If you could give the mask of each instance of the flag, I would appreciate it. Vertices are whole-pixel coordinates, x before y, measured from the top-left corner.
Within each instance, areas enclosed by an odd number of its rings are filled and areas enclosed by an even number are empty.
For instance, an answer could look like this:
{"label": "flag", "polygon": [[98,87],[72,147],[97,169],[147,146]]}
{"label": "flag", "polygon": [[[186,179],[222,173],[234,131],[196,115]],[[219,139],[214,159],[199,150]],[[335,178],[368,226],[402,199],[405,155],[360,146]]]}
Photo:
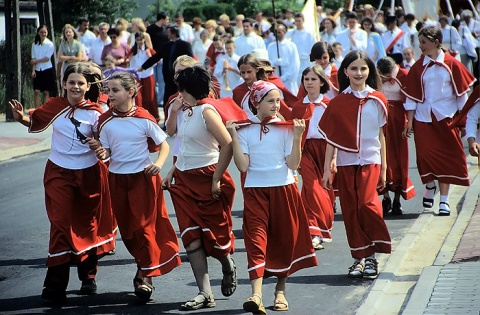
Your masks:
{"label": "flag", "polygon": [[304,26],[306,30],[311,32],[314,36],[315,40],[318,41],[320,40],[319,27],[319,22],[317,18],[317,15],[316,4],[315,0],[307,0],[301,12],[304,16]]}
{"label": "flag", "polygon": [[410,13],[415,15],[419,21],[420,20],[427,18],[431,20],[436,20],[440,6],[439,5],[439,0],[403,0],[403,6],[406,14]]}

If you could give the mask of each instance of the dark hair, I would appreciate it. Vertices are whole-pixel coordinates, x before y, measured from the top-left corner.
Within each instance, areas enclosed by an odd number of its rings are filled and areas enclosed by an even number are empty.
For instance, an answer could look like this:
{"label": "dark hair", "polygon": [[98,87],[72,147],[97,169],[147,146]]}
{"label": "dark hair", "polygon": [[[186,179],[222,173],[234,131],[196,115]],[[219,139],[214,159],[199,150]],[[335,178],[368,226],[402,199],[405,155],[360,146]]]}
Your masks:
{"label": "dark hair", "polygon": [[260,62],[254,55],[250,54],[244,54],[239,60],[237,64],[240,69],[241,64],[242,65],[248,65],[258,70],[256,76],[257,80],[263,80],[267,81],[268,75],[265,69]]}
{"label": "dark hair", "polygon": [[84,17],[80,17],[77,21],[77,24],[80,25],[85,22],[89,22],[88,18]]}
{"label": "dark hair", "polygon": [[117,28],[113,27],[111,28],[107,31],[107,35],[110,36],[114,35],[118,37],[119,35],[120,37],[120,32]]}
{"label": "dark hair", "polygon": [[416,23],[415,28],[418,32],[419,31],[424,27],[425,23],[422,21],[420,21]]}
{"label": "dark hair", "polygon": [[381,77],[383,74],[383,76],[391,74],[396,66],[396,63],[394,59],[390,57],[386,57],[379,59],[377,62],[377,69]]}
{"label": "dark hair", "polygon": [[166,19],[167,15],[168,17],[167,13],[162,11],[162,12],[157,13],[156,20],[158,21],[164,19]]}
{"label": "dark hair", "polygon": [[[70,74],[79,74],[85,77],[86,81],[89,83],[95,82],[96,81],[93,75],[93,73],[91,69],[89,64],[85,62],[75,62],[68,64],[68,65],[65,70],[63,77],[63,83],[67,82],[68,78]],[[93,100],[91,101],[95,101],[98,99],[98,95],[95,99],[91,94],[89,99]],[[66,97],[67,93],[66,89],[64,92],[64,97]]]}
{"label": "dark hair", "polygon": [[331,45],[327,42],[317,42],[312,46],[310,54],[310,61],[313,62],[317,59],[321,59],[324,53],[328,53],[330,61],[331,60],[335,58],[335,54],[333,50]]}
{"label": "dark hair", "polygon": [[167,30],[170,30],[171,33],[177,37],[179,37],[179,27],[175,24],[170,24],[167,26]]}
{"label": "dark hair", "polygon": [[405,20],[409,20],[414,21],[415,19],[415,15],[411,13],[409,13],[405,15]]}
{"label": "dark hair", "polygon": [[345,19],[351,19],[349,18],[357,19],[357,13],[354,11],[347,11],[345,14]]}
{"label": "dark hair", "polygon": [[454,19],[451,24],[453,28],[454,27],[457,29],[461,24],[461,22],[459,20],[455,19]]}
{"label": "dark hair", "polygon": [[429,41],[433,42],[436,40],[440,41],[439,42],[439,48],[440,48],[443,41],[443,35],[441,31],[438,27],[434,26],[425,26],[419,31],[418,36],[422,36],[426,37]]}
{"label": "dark hair", "polygon": [[[136,55],[138,52],[139,48],[136,42],[137,37],[138,38],[145,39],[145,34],[142,32],[136,32],[134,35],[135,40],[135,44],[133,46],[131,50],[132,54],[132,55]],[[145,48],[148,49],[148,47]]]}
{"label": "dark hair", "polygon": [[183,18],[183,14],[179,12],[174,15],[174,19],[179,18]]}
{"label": "dark hair", "polygon": [[91,75],[93,81],[89,83],[91,83],[90,89],[85,93],[85,99],[88,99],[93,102],[97,102],[98,99],[100,95],[100,93],[104,91],[104,84],[105,80],[104,79],[102,70],[100,66],[92,61],[88,61],[87,63],[90,68],[94,68],[98,70],[97,72],[91,70],[92,74]]}
{"label": "dark hair", "polygon": [[371,24],[372,26],[370,30],[370,32],[377,32],[377,30],[376,30],[374,21],[370,17],[366,17],[364,18],[363,18],[360,24],[361,28],[364,29],[363,26],[364,23],[366,22]]}
{"label": "dark hair", "polygon": [[208,71],[203,68],[199,66],[194,66],[183,69],[176,73],[174,77],[174,81],[177,87],[180,92],[186,92],[193,96],[196,100],[200,100],[204,98],[208,97],[210,91],[211,83],[211,77]]}
{"label": "dark hair", "polygon": [[242,21],[242,25],[246,23],[250,23],[251,26],[255,25],[254,24],[254,20],[250,18],[246,18]]}
{"label": "dark hair", "polygon": [[341,92],[345,90],[350,84],[350,79],[346,76],[345,71],[352,62],[359,59],[365,61],[369,69],[369,74],[365,84],[376,90],[381,90],[381,80],[376,70],[374,62],[370,59],[366,53],[362,51],[354,50],[347,54],[342,62],[340,67],[338,71],[338,75],[339,91]]}
{"label": "dark hair", "polygon": [[294,17],[295,18],[302,18],[303,22],[305,20],[304,15],[303,13],[299,12],[295,14]]}
{"label": "dark hair", "polygon": [[193,25],[201,25],[202,23],[202,19],[198,17],[194,17],[192,21]]}
{"label": "dark hair", "polygon": [[[328,92],[330,88],[330,82],[323,69],[320,65],[313,65],[315,66],[310,66],[304,69],[302,73],[301,81],[303,84],[304,78],[307,74],[311,72],[315,73],[324,84],[320,87],[320,94],[324,94]],[[305,90],[306,92],[305,86],[303,86]]]}
{"label": "dark hair", "polygon": [[36,33],[34,40],[34,44],[41,44],[41,40],[39,34],[38,34],[41,29],[45,28],[47,31],[48,33],[48,27],[44,24],[43,24],[37,28]]}
{"label": "dark hair", "polygon": [[444,21],[448,26],[448,17],[444,15],[442,16],[441,15],[438,19],[438,22]]}

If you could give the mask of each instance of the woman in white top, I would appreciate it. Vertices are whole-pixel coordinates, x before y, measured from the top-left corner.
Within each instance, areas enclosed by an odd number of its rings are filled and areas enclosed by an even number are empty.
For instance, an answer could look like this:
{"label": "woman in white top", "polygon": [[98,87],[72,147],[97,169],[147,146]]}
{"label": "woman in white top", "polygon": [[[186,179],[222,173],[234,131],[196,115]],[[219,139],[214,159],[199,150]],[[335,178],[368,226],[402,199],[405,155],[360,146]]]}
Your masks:
{"label": "woman in white top", "polygon": [[44,98],[43,102],[47,102],[50,95],[50,91],[55,88],[55,77],[53,71],[53,67],[51,62],[51,58],[54,53],[54,45],[47,37],[48,33],[48,29],[46,25],[43,25],[37,28],[37,32],[33,45],[32,43],[31,56],[32,74],[34,89],[34,104],[35,108],[39,107],[40,105],[42,93]]}
{"label": "woman in white top", "polygon": [[327,16],[321,23],[323,24],[324,28],[324,29],[320,34],[321,41],[327,42],[331,44],[335,43],[336,42],[336,38],[335,29],[337,26],[335,21],[332,16]]}
{"label": "woman in white top", "polygon": [[153,46],[150,35],[146,32],[146,27],[144,21],[140,18],[133,18],[131,22],[131,32],[128,39],[128,46],[133,47],[135,43],[135,33],[139,32],[143,33],[145,38],[145,42],[148,47],[153,47]]}
{"label": "woman in white top", "polygon": [[204,30],[200,32],[200,41],[195,41],[194,45],[193,46],[193,52],[196,57],[197,57],[198,63],[203,64],[205,60],[207,51],[212,43],[212,41],[209,37],[209,32],[208,30]]}
{"label": "woman in white top", "polygon": [[232,221],[231,212],[235,190],[234,182],[227,170],[228,165],[232,157],[231,138],[222,122],[221,118],[214,106],[198,102],[210,95],[211,77],[205,69],[195,66],[179,71],[175,76],[175,82],[184,105],[181,124],[177,126],[177,136],[180,140],[180,147],[176,162],[163,181],[164,188],[169,190],[175,210],[182,240],[193,271],[199,292],[194,298],[184,303],[181,308],[188,310],[215,307],[215,302],[210,284],[206,257],[211,256],[219,260],[222,265],[223,276],[221,288],[223,296],[230,296],[235,292],[237,284],[236,268],[233,260],[230,256],[234,249],[234,236],[232,232]]}

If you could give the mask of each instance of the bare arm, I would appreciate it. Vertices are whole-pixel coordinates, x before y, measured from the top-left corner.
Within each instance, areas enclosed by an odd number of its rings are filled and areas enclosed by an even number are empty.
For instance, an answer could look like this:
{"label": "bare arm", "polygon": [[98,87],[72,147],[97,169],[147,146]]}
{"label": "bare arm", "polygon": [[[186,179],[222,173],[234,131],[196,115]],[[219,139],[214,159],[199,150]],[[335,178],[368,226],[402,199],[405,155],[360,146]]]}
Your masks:
{"label": "bare arm", "polygon": [[154,176],[160,174],[160,172],[168,156],[169,152],[169,147],[168,142],[164,141],[160,144],[160,148],[158,156],[156,161],[152,164],[147,165],[144,170],[144,172],[148,175]]}
{"label": "bare arm", "polygon": [[9,104],[12,109],[13,116],[15,120],[19,122],[23,125],[27,127],[31,127],[30,126],[31,121],[29,117],[24,114],[24,108],[22,104],[17,100],[14,99],[9,102]]}
{"label": "bare arm", "polygon": [[246,172],[248,168],[249,164],[249,155],[244,153],[243,152],[242,150],[239,142],[237,130],[238,128],[237,124],[233,121],[229,121],[226,126],[227,130],[230,134],[232,138],[233,155],[234,161],[237,167],[240,172]]}
{"label": "bare arm", "polygon": [[385,135],[383,129],[383,127],[380,127],[379,136],[380,143],[381,147],[380,149],[381,159],[381,171],[379,181],[379,188],[384,188],[386,184],[387,161],[386,158],[386,146]]}
{"label": "bare arm", "polygon": [[411,134],[413,127],[413,121],[415,110],[407,110],[407,125],[404,130],[402,134],[402,135],[404,138],[408,138],[412,135]]}
{"label": "bare arm", "polygon": [[286,161],[287,165],[291,170],[295,170],[299,167],[301,159],[301,147],[302,135],[306,127],[304,119],[294,119],[294,137],[293,141],[292,148],[290,155],[286,157]]}
{"label": "bare arm", "polygon": [[331,145],[327,143],[326,148],[325,158],[324,165],[324,173],[322,179],[322,187],[326,189],[330,189],[331,181],[331,172],[327,171],[330,169],[330,165],[332,164],[332,160],[335,158],[334,155],[336,151],[336,149]]}
{"label": "bare arm", "polygon": [[171,104],[170,107],[170,112],[167,120],[165,125],[167,134],[171,137],[176,134],[177,128],[177,118],[178,112],[182,106],[182,98],[179,94]]}

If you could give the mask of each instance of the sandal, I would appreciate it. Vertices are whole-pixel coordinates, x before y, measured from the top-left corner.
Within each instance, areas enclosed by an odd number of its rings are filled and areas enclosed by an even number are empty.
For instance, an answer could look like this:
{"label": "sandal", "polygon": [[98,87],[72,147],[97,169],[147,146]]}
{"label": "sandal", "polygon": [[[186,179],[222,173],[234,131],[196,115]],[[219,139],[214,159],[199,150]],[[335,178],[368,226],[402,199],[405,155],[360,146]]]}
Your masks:
{"label": "sandal", "polygon": [[133,278],[134,293],[136,296],[144,300],[149,301],[153,292],[153,290],[156,290],[154,286],[144,281],[142,277],[141,279],[138,275],[140,271],[141,270],[138,270],[136,275],[134,279]]}
{"label": "sandal", "polygon": [[254,294],[246,300],[243,304],[243,309],[247,312],[251,312],[254,314],[267,314],[265,308],[262,303],[262,299],[260,295],[258,294]]}
{"label": "sandal", "polygon": [[216,306],[216,305],[213,294],[211,292],[210,294],[202,291],[197,294],[197,296],[181,305],[182,310],[195,310],[203,308],[212,308]]}
{"label": "sandal", "polygon": [[[426,208],[432,208],[434,204],[434,199],[432,198],[427,198],[423,197],[423,207]],[[431,187],[427,187],[426,185],[426,190],[433,190],[435,195],[437,187],[435,186]]]}
{"label": "sandal", "polygon": [[235,291],[237,287],[237,277],[236,266],[234,261],[233,258],[230,258],[232,262],[232,270],[228,272],[223,272],[223,278],[221,284],[221,291],[224,296],[228,297],[232,295]]}
{"label": "sandal", "polygon": [[285,299],[285,292],[283,291],[276,291],[275,294],[275,298],[273,308],[274,311],[287,311],[289,310],[289,306],[287,301],[286,299],[282,300],[277,299],[278,295],[283,295]]}
{"label": "sandal", "polygon": [[450,207],[448,203],[446,202],[440,202],[439,205],[439,216],[450,216]]}

